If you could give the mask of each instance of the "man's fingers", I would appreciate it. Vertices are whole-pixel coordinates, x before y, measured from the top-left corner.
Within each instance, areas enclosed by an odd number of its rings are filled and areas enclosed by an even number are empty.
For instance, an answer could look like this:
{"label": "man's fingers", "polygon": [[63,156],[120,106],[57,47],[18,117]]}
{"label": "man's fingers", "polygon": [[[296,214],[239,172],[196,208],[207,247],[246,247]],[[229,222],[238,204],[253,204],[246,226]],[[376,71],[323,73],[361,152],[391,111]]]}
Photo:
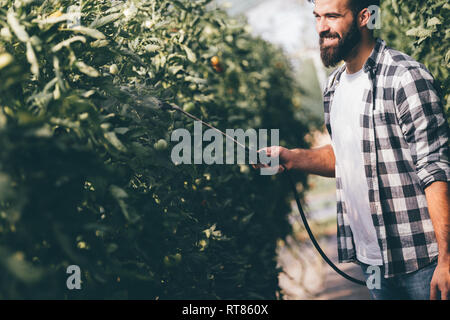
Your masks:
{"label": "man's fingers", "polygon": [[438,290],[437,285],[432,283],[430,286],[430,300],[437,300],[437,292]]}
{"label": "man's fingers", "polygon": [[270,146],[272,147],[267,147],[259,149],[258,152],[263,152],[267,155],[265,156],[272,157],[272,156],[277,157],[279,155],[280,151],[280,146]]}
{"label": "man's fingers", "polygon": [[[267,158],[278,157],[280,153],[280,147],[278,146],[272,146],[270,147],[265,147],[258,150],[257,151],[258,153],[262,153],[262,154],[258,156],[261,157],[263,153],[266,158],[259,159],[259,161],[263,161],[266,162]],[[268,163],[262,163],[260,162],[256,164],[252,164],[253,169],[267,168],[272,167],[267,164]],[[282,172],[286,169],[280,165],[277,172]]]}
{"label": "man's fingers", "polygon": [[259,153],[263,153],[267,156],[270,157],[271,153],[271,148],[269,147],[264,147],[266,148],[262,148],[257,151]]}
{"label": "man's fingers", "polygon": [[[252,164],[252,167],[255,169],[265,168],[269,168],[270,166],[266,164]],[[280,165],[279,165],[277,169],[277,173],[281,173],[285,171],[285,170],[284,166]]]}
{"label": "man's fingers", "polygon": [[259,169],[264,167],[268,167],[268,165],[260,163],[256,164],[252,164],[252,167],[255,169]]}
{"label": "man's fingers", "polygon": [[448,300],[448,290],[442,290],[441,293],[441,300]]}

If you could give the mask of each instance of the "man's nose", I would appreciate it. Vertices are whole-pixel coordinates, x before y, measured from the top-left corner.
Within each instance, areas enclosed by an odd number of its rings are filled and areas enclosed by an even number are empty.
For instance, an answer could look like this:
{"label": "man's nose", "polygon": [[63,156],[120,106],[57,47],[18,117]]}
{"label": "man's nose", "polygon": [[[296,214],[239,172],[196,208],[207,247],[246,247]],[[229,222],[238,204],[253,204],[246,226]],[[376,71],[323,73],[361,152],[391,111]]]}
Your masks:
{"label": "man's nose", "polygon": [[327,23],[326,19],[323,17],[321,17],[321,18],[317,20],[316,26],[318,34],[320,35],[320,34],[328,32],[330,29],[329,25]]}

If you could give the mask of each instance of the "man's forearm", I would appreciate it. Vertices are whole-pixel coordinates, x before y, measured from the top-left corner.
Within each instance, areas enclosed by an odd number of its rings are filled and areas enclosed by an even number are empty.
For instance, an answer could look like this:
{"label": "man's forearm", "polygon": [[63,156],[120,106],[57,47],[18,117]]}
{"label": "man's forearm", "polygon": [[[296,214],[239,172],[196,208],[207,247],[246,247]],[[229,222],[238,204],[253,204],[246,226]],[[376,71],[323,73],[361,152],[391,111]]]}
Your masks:
{"label": "man's forearm", "polygon": [[427,200],[429,213],[434,227],[439,250],[439,260],[444,263],[450,263],[450,204],[449,206],[450,198],[450,194],[448,182],[442,181],[435,181],[426,188],[425,192]]}
{"label": "man's forearm", "polygon": [[291,168],[297,170],[326,177],[335,177],[335,157],[333,149],[331,145],[327,145],[322,147],[311,149],[292,149],[293,154]]}

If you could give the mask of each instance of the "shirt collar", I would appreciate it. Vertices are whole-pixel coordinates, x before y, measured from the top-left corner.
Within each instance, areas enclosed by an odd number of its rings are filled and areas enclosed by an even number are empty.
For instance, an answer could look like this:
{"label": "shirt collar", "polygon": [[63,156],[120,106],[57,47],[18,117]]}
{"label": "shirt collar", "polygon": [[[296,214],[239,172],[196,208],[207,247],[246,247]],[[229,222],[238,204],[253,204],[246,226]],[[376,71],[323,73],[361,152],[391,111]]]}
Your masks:
{"label": "shirt collar", "polygon": [[364,71],[370,73],[375,71],[376,72],[377,67],[379,64],[381,60],[386,45],[385,41],[377,37],[376,42],[371,54],[367,60],[363,67]]}
{"label": "shirt collar", "polygon": [[[367,60],[363,67],[365,73],[366,71],[370,75],[375,75],[378,65],[381,61],[384,50],[386,46],[385,41],[379,38],[376,38],[376,42],[371,54]],[[334,78],[332,85],[331,90],[334,90],[335,86],[338,84],[342,74],[346,70],[346,66],[344,62],[339,68]]]}

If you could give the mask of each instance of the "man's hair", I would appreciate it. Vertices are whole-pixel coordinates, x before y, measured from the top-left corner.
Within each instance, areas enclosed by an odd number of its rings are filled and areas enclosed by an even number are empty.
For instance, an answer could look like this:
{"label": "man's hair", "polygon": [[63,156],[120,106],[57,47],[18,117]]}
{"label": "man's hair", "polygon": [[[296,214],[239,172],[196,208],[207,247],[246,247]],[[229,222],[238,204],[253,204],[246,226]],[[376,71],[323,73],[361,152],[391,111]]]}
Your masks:
{"label": "man's hair", "polygon": [[[380,6],[380,0],[348,0],[350,8],[354,16],[355,16],[361,11],[365,8],[367,8],[372,5]],[[314,4],[315,2],[315,0],[307,0]]]}
{"label": "man's hair", "polygon": [[367,8],[372,5],[379,6],[380,6],[380,0],[348,0],[349,2],[350,9],[352,10],[354,17],[356,17],[358,13],[364,9],[365,8]]}

